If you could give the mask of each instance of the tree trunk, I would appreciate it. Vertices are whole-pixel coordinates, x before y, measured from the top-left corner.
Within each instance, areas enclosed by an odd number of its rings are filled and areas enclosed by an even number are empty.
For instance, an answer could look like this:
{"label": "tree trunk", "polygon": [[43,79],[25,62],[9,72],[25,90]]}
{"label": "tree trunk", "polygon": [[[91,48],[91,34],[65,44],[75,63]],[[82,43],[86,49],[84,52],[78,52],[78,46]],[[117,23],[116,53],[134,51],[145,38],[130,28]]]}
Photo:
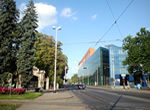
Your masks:
{"label": "tree trunk", "polygon": [[19,74],[18,79],[16,86],[16,88],[21,88],[21,74]]}

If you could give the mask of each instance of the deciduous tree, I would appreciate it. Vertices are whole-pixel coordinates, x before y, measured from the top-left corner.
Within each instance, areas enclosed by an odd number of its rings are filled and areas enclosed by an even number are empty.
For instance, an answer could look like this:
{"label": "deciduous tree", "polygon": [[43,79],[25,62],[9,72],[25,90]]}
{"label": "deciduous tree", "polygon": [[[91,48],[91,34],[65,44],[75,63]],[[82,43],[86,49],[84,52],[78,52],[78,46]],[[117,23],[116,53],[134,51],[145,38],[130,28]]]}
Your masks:
{"label": "deciduous tree", "polygon": [[[39,33],[37,34],[38,38],[38,39],[35,44],[36,51],[36,55],[35,66],[36,66],[41,70],[45,70],[46,72],[46,77],[49,77],[50,81],[50,85],[53,85],[54,73],[54,68],[55,52],[55,41],[53,37],[54,36],[50,36],[43,34]],[[62,43],[60,42],[58,42],[57,55],[57,80],[56,78],[57,83],[62,84],[63,82],[63,78],[65,74],[65,67],[67,64],[67,56],[65,56],[62,52],[62,47],[61,49]]]}
{"label": "deciduous tree", "polygon": [[148,81],[149,78],[147,78],[146,79],[145,74],[148,74],[150,71],[150,49],[149,51],[150,47],[150,32],[144,28],[141,28],[140,33],[139,31],[135,37],[130,36],[130,35],[125,38],[123,42],[123,48],[126,52],[127,50],[128,55],[124,61],[123,62],[124,65],[128,65],[128,71],[129,73],[134,75],[137,76],[137,75],[142,76],[142,74],[144,75],[146,82],[148,86],[149,87],[150,87]]}

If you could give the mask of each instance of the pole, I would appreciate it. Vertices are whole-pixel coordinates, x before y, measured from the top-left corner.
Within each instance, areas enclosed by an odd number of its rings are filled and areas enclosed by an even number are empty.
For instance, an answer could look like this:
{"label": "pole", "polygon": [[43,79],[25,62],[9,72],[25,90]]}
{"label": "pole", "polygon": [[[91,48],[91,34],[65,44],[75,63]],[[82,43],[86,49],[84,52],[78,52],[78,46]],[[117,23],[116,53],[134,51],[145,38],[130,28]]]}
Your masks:
{"label": "pole", "polygon": [[89,84],[89,69],[88,71],[88,86]]}
{"label": "pole", "polygon": [[57,27],[56,30],[56,35],[55,48],[55,62],[54,75],[54,86],[53,84],[54,88],[54,92],[56,92],[56,68],[57,56]]}
{"label": "pole", "polygon": [[97,67],[97,86],[98,84],[98,65]]}
{"label": "pole", "polygon": [[114,56],[112,62],[113,60],[113,73],[114,85],[114,89],[115,87],[115,78],[114,67]]}
{"label": "pole", "polygon": [[65,72],[64,83],[65,85],[66,81],[65,83],[66,77],[66,72],[67,66],[65,66]]}
{"label": "pole", "polygon": [[11,95],[11,94],[12,90],[11,92],[12,86],[12,73],[11,75],[11,80],[10,91],[10,97]]}

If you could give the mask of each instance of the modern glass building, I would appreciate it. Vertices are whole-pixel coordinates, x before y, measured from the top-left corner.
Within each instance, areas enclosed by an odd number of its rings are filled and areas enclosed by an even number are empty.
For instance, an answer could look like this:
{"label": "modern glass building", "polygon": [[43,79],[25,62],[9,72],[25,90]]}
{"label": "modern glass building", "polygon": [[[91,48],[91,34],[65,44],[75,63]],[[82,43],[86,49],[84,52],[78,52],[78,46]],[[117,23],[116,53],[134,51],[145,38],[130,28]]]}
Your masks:
{"label": "modern glass building", "polygon": [[[114,45],[108,45],[104,48],[105,47],[99,47],[93,55],[91,56],[83,63],[80,62],[79,65],[78,74],[80,78],[79,77],[79,82],[81,82],[88,85],[103,85],[118,86],[123,85],[123,78],[126,85],[127,85],[128,82],[134,82],[134,77],[129,75],[129,74],[127,71],[127,66],[123,66],[122,63],[122,61],[126,58],[127,54],[127,52],[124,52],[122,48]],[[82,60],[84,60],[83,58]],[[81,64],[83,65],[80,65]]]}
{"label": "modern glass building", "polygon": [[119,47],[111,44],[112,45],[108,45],[106,46],[109,50],[109,59],[110,75],[110,83],[111,87],[113,85],[117,85],[115,86],[119,85],[123,85],[122,75],[125,74],[125,83],[127,86],[127,81],[130,81],[128,80],[132,81],[133,80],[134,82],[134,79],[133,76],[129,76],[129,74],[127,70],[127,66],[123,66],[122,63],[123,59],[124,61],[127,55],[127,52],[124,52],[122,48],[123,47]]}
{"label": "modern glass building", "polygon": [[79,65],[78,76],[79,74],[79,82],[83,83],[87,85],[109,85],[110,81],[109,68],[109,50],[105,48],[101,47],[99,47],[93,55],[86,60],[87,61],[81,64],[83,65]]}
{"label": "modern glass building", "polygon": [[79,63],[78,75],[79,77],[79,84],[80,82],[87,85],[102,85],[119,86],[124,84],[126,85],[130,85],[130,87],[134,87],[136,83],[137,84],[142,84],[142,87],[147,87],[144,77],[145,76],[138,76],[135,77],[129,74],[127,70],[127,66],[123,66],[122,63],[122,62],[127,56],[127,52],[125,51],[123,51],[122,47],[120,47],[110,44],[112,45],[108,45],[104,48],[105,47],[100,47],[95,51],[94,49],[90,48],[86,53],[82,59]]}

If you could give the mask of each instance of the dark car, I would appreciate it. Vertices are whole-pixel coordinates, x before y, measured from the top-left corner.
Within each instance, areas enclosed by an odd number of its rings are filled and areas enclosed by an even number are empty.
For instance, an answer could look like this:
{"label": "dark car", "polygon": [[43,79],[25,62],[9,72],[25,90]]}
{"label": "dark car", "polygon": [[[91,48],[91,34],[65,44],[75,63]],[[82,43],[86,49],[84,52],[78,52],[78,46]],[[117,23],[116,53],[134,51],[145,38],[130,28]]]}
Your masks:
{"label": "dark car", "polygon": [[85,89],[87,87],[83,84],[79,84],[77,85],[78,89]]}

